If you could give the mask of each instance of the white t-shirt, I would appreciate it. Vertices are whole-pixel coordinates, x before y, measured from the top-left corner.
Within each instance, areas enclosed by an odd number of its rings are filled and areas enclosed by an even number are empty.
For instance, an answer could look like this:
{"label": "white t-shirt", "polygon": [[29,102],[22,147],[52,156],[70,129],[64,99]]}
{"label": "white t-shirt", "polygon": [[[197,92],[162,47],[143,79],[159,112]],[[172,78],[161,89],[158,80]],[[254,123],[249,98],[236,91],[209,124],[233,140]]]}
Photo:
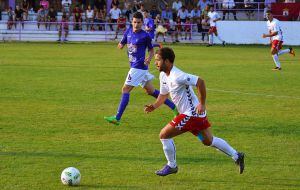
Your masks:
{"label": "white t-shirt", "polygon": [[121,13],[121,11],[118,7],[117,9],[112,9],[110,10],[110,14],[112,19],[118,19]]}
{"label": "white t-shirt", "polygon": [[185,8],[185,11],[181,10],[183,9],[179,9],[177,15],[178,17],[179,15],[180,19],[186,19],[188,16],[188,12]]}
{"label": "white t-shirt", "polygon": [[179,113],[184,114],[189,116],[200,117],[205,117],[206,115],[206,111],[204,115],[199,115],[196,111],[196,107],[199,103],[199,101],[193,90],[192,86],[196,86],[198,80],[197,76],[185,73],[179,69],[175,66],[174,65],[170,72],[170,75],[168,76],[163,72],[160,73],[160,94],[164,95],[169,94],[172,100],[176,106],[179,112]]}
{"label": "white t-shirt", "polygon": [[279,33],[271,38],[272,42],[274,40],[284,41],[283,40],[282,30],[281,29],[279,20],[278,20],[274,18],[273,19],[271,23],[268,19],[267,24],[268,30],[271,32],[277,32]]}
{"label": "white t-shirt", "polygon": [[217,19],[220,18],[220,15],[215,11],[211,12],[208,12],[209,22],[211,27],[216,27],[216,22],[213,21]]}
{"label": "white t-shirt", "polygon": [[86,11],[86,16],[88,19],[92,19],[94,15],[94,10],[89,10],[91,11],[87,10]]}
{"label": "white t-shirt", "polygon": [[63,7],[65,11],[69,11],[70,7],[71,7],[72,1],[70,0],[62,0],[61,5],[62,3],[62,7]]}
{"label": "white t-shirt", "polygon": [[175,0],[172,5],[172,9],[176,10],[177,12],[182,6],[182,2],[180,1],[178,1],[178,4]]}

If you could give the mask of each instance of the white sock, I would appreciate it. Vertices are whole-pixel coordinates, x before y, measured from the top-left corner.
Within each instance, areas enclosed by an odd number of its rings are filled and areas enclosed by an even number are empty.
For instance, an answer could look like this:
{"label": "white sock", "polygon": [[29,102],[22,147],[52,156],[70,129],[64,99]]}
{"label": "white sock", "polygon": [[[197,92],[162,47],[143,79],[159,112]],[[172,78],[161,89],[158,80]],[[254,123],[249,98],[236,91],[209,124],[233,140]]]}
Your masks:
{"label": "white sock", "polygon": [[213,43],[213,34],[210,34],[209,37],[209,44],[212,45]]}
{"label": "white sock", "polygon": [[172,168],[175,168],[177,166],[176,161],[176,150],[175,145],[173,139],[160,139],[163,146],[163,150],[166,158],[168,162],[167,164]]}
{"label": "white sock", "polygon": [[219,34],[218,36],[215,36],[222,42],[224,41],[220,38]]}
{"label": "white sock", "polygon": [[236,161],[238,158],[238,152],[233,148],[224,140],[220,138],[214,136],[213,139],[211,146],[216,148],[229,156]]}
{"label": "white sock", "polygon": [[290,49],[286,49],[284,50],[280,50],[278,53],[278,55],[282,55],[283,54],[291,52],[290,51]]}
{"label": "white sock", "polygon": [[274,62],[277,67],[281,68],[281,63],[280,65],[279,59],[277,54],[273,54],[275,55],[272,55]]}

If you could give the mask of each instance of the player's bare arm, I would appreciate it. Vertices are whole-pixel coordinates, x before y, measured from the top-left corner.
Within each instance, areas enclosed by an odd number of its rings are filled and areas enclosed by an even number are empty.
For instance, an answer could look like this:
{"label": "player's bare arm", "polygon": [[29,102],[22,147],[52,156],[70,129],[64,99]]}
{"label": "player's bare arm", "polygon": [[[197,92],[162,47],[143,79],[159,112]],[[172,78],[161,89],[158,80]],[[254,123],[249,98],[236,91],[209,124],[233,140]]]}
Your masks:
{"label": "player's bare arm", "polygon": [[200,101],[199,105],[197,105],[197,113],[200,114],[204,114],[206,109],[206,104],[205,106],[206,100],[206,88],[204,80],[198,77],[198,80],[196,86],[198,93],[198,97]]}
{"label": "player's bare arm", "polygon": [[157,108],[161,106],[166,101],[168,97],[168,94],[164,95],[160,94],[156,100],[154,104],[149,104],[144,106],[144,111],[147,113],[149,113],[153,111]]}
{"label": "player's bare arm", "polygon": [[146,65],[149,65],[154,55],[154,49],[153,48],[149,50],[148,55],[145,59],[145,61],[144,61]]}
{"label": "player's bare arm", "polygon": [[276,36],[278,34],[277,30],[276,32],[272,32],[269,34],[263,34],[262,37],[264,38]]}
{"label": "player's bare arm", "polygon": [[216,22],[222,19],[220,18],[216,18],[218,19],[213,20],[213,22]]}

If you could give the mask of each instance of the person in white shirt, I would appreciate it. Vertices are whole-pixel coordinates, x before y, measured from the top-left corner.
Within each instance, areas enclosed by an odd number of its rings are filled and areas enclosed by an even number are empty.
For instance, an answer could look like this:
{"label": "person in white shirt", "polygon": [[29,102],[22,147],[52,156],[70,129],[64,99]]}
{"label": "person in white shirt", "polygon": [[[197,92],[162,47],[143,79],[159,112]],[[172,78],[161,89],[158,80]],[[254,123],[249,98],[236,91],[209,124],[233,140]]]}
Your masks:
{"label": "person in white shirt", "polygon": [[179,10],[183,5],[181,1],[177,0],[173,2],[172,5],[173,16],[173,20],[176,20],[177,18],[177,14]]}
{"label": "person in white shirt", "polygon": [[93,25],[94,17],[94,10],[90,8],[92,7],[89,5],[88,6],[88,7],[85,13],[86,20],[87,24],[87,30],[89,30],[93,31],[94,29]]}
{"label": "person in white shirt", "polygon": [[272,12],[268,10],[266,13],[267,22],[267,26],[269,31],[269,34],[263,34],[262,37],[265,38],[269,37],[270,38],[271,46],[271,54],[275,63],[276,67],[271,70],[278,71],[279,71],[283,68],[281,68],[281,64],[279,60],[278,56],[286,53],[290,53],[293,56],[295,56],[295,52],[294,51],[291,47],[287,49],[281,50],[283,42],[283,33],[280,26],[280,22],[277,19],[273,18]]}
{"label": "person in white shirt", "polygon": [[70,16],[70,8],[72,4],[72,0],[62,0],[61,5],[62,3],[62,12],[65,12],[68,17]]}
{"label": "person in white shirt", "polygon": [[229,17],[229,13],[232,12],[234,17],[234,20],[237,20],[235,7],[235,3],[234,0],[223,0],[222,7],[223,5],[223,20],[225,19],[226,13],[228,13],[228,17]]}
{"label": "person in white shirt", "polygon": [[210,27],[208,32],[209,38],[209,44],[206,46],[208,47],[212,46],[214,44],[213,41],[213,35],[214,35],[221,41],[223,46],[225,46],[225,41],[221,39],[219,35],[218,34],[217,30],[217,26],[216,22],[222,19],[220,18],[219,14],[215,11],[214,12],[214,7],[212,6],[210,6],[209,11],[207,17],[208,15]]}
{"label": "person in white shirt", "polygon": [[[117,23],[117,21],[121,14],[121,10],[117,7],[118,6],[114,4],[112,9],[110,11],[110,13],[109,11],[111,21],[109,22],[113,23]],[[110,27],[113,32],[113,26],[111,23]]]}
{"label": "person in white shirt", "polygon": [[[173,137],[180,135],[188,131],[200,139],[204,145],[216,148],[232,158],[239,167],[240,174],[242,174],[244,170],[244,153],[238,152],[233,148],[224,140],[214,136],[210,130],[210,124],[207,117],[206,106],[206,89],[204,80],[197,76],[183,72],[174,65],[175,55],[172,49],[165,47],[156,51],[155,56],[155,64],[160,73],[160,94],[155,102],[156,103],[146,105],[144,111],[148,113],[153,111],[162,105],[165,100],[170,96],[177,108],[180,114],[177,116],[160,131],[160,138],[165,156],[168,162],[162,169],[157,171],[156,174],[160,176],[165,176],[173,173],[177,173],[178,169],[176,161],[176,151]],[[197,97],[193,90],[195,86],[198,92],[198,96]]]}
{"label": "person in white shirt", "polygon": [[180,18],[182,24],[184,24],[186,22],[186,18],[187,18],[189,13],[187,9],[186,10],[185,6],[182,6],[182,8],[178,10],[177,16]]}

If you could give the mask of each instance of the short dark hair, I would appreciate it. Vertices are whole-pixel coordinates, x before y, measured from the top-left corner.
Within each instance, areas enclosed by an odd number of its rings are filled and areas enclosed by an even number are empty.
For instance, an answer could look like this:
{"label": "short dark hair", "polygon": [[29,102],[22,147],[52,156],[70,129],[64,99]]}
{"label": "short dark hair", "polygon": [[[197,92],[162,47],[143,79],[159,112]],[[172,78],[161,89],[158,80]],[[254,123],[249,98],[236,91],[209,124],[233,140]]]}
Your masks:
{"label": "short dark hair", "polygon": [[133,18],[139,19],[143,20],[143,16],[141,12],[135,12],[133,16]]}
{"label": "short dark hair", "polygon": [[272,14],[271,10],[267,10],[266,13],[267,14]]}
{"label": "short dark hair", "polygon": [[165,47],[164,48],[158,49],[155,54],[156,54],[160,55],[163,60],[167,60],[167,59],[172,63],[174,63],[175,58],[175,54],[173,50],[171,48]]}

